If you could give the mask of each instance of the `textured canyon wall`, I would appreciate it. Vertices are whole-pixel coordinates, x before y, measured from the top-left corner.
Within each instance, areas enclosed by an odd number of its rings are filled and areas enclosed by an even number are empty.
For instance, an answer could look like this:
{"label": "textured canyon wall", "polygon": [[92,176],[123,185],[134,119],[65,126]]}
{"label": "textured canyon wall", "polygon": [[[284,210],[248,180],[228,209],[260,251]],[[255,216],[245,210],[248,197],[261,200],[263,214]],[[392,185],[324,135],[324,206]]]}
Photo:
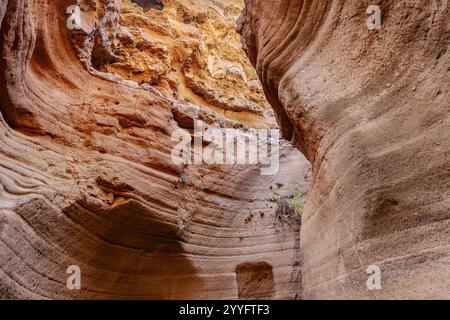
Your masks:
{"label": "textured canyon wall", "polygon": [[[164,94],[178,100],[184,100],[222,113],[237,120],[256,126],[275,124],[270,114],[271,109],[266,100],[260,83],[254,70],[241,47],[240,38],[236,30],[236,22],[243,7],[243,0],[215,1],[166,1],[163,10],[144,10],[130,1],[122,1],[122,23],[129,31],[131,41],[120,41],[116,62],[99,67],[124,76],[124,78],[152,85]],[[262,118],[264,114],[269,115],[268,119]]]}
{"label": "textured canyon wall", "polygon": [[[302,221],[301,242],[303,284],[302,299],[336,298],[450,298],[450,117],[449,72],[450,14],[448,1],[401,0],[397,1],[321,0],[246,0],[246,10],[240,20],[240,29],[247,54],[257,70],[269,101],[275,109],[284,137],[293,141],[313,164],[313,185]],[[377,5],[381,8],[382,29],[369,30],[366,23],[369,16],[366,12],[369,5]],[[381,268],[381,290],[367,290],[368,265]]]}
{"label": "textured canyon wall", "polygon": [[[274,176],[260,176],[260,166],[186,166],[173,164],[171,133],[180,128],[191,131],[194,119],[216,128],[272,127],[273,122],[261,95],[261,87],[241,54],[236,35],[231,33],[240,1],[201,1],[201,9],[194,1],[42,0],[0,0],[0,76],[0,297],[4,299],[192,298],[450,298],[450,218],[449,103],[449,1],[302,1],[298,0],[248,1],[239,24],[248,58],[255,65],[265,93],[276,114],[283,136],[301,150],[313,164],[313,184],[302,219],[301,240],[298,223],[285,218],[291,196],[308,193],[309,163],[286,142],[282,142],[279,173]],[[367,30],[367,5],[378,4],[382,10],[382,30]],[[81,268],[81,290],[71,290],[66,286],[67,268],[73,264]],[[380,266],[382,290],[367,290],[367,266]],[[81,9],[81,28],[68,29],[68,7],[77,4]],[[202,46],[203,35],[208,35],[208,46]]]}
{"label": "textured canyon wall", "polygon": [[[165,84],[141,82],[137,75],[149,69],[127,73],[127,61],[145,62],[155,41],[139,42],[138,29],[129,19],[150,19],[126,0],[122,12],[119,1],[67,0],[1,0],[0,5],[1,37],[0,90],[0,299],[126,298],[170,299],[183,298],[295,298],[301,287],[298,223],[281,218],[276,212],[278,199],[308,193],[309,164],[300,153],[284,141],[281,147],[280,171],[274,176],[260,176],[260,166],[202,166],[174,164],[170,156],[175,143],[171,139],[171,133],[180,128],[190,130],[194,119],[219,128],[245,127],[248,123],[206,107],[163,91]],[[71,290],[66,286],[68,266],[77,265],[81,271],[81,290]],[[72,4],[81,7],[81,26],[77,29],[70,18],[74,11],[68,9]],[[262,110],[248,109],[263,126],[267,126]],[[165,29],[159,30],[158,36],[152,28],[147,32],[163,39]],[[245,87],[242,78],[237,78],[235,88]],[[229,72],[222,84],[226,85],[235,74]],[[149,8],[151,16],[160,12],[160,8]],[[232,90],[227,97],[243,98]],[[164,40],[170,43],[171,35],[166,33]],[[140,60],[133,55],[142,49]]]}

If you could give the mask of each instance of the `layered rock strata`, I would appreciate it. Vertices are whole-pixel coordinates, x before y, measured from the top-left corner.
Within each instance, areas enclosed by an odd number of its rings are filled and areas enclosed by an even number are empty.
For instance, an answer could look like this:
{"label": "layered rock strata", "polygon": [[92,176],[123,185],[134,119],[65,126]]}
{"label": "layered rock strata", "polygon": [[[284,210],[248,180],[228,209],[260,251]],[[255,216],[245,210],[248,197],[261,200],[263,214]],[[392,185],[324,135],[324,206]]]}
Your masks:
{"label": "layered rock strata", "polygon": [[[258,73],[269,101],[274,108],[284,137],[292,141],[312,163],[314,178],[311,193],[303,216],[301,232],[302,280],[302,299],[345,298],[450,298],[450,144],[448,138],[450,131],[449,58],[450,26],[448,1],[318,1],[287,0],[279,1],[246,0],[246,9],[239,22],[245,48]],[[368,290],[367,281],[374,265],[381,271],[381,290]],[[368,28],[376,11],[368,5],[377,5],[380,11],[381,29]]]}
{"label": "layered rock strata", "polygon": [[[117,42],[126,39],[128,27],[122,23],[130,16],[143,15],[121,11],[118,1],[20,0],[9,0],[0,2],[1,38],[0,91],[0,299],[136,299],[294,298],[300,290],[301,276],[299,249],[299,223],[277,215],[277,201],[295,194],[305,198],[309,183],[309,163],[287,143],[283,141],[280,151],[280,170],[276,176],[261,176],[259,165],[210,166],[176,165],[171,158],[173,148],[172,133],[180,128],[189,131],[194,119],[219,128],[248,127],[247,123],[161,91],[155,84],[145,85],[133,77],[128,78],[116,71],[122,55],[117,50]],[[81,271],[81,290],[72,290],[67,284],[69,266],[78,266]],[[81,21],[67,20],[76,18],[74,5],[80,8]],[[261,269],[265,277],[259,277]],[[126,9],[130,2],[124,1]]]}

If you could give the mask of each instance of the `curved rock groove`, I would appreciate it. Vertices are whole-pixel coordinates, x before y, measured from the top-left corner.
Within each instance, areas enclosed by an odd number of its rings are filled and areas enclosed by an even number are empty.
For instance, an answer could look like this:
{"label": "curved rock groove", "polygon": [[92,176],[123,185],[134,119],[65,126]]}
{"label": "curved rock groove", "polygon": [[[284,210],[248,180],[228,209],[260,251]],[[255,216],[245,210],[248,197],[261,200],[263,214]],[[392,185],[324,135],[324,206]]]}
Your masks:
{"label": "curved rock groove", "polygon": [[[301,177],[294,190],[306,195],[309,185],[309,162],[287,143],[281,145],[281,170],[275,177],[261,176],[259,166],[178,166],[171,161],[171,133],[180,126],[180,120],[175,121],[174,115],[187,119],[198,112],[200,118],[211,119],[211,111],[205,112],[163,97],[153,90],[140,87],[114,77],[109,79],[89,66],[89,59],[79,59],[76,46],[80,35],[67,30],[67,8],[75,2],[67,0],[7,0],[0,3],[1,39],[0,92],[0,299],[238,299],[239,295],[236,267],[241,264],[264,261],[271,269],[274,284],[257,298],[294,298],[300,287],[298,245],[299,226],[278,221],[272,199],[275,191],[289,185],[294,177]],[[98,26],[107,25],[117,17],[116,1],[91,1],[103,15],[99,15]],[[81,268],[81,290],[69,290],[66,283],[68,277],[67,270],[72,264]],[[93,50],[109,50],[103,41],[111,35],[108,28],[98,30],[93,39]]]}
{"label": "curved rock groove", "polygon": [[[449,298],[450,276],[449,236],[450,216],[450,145],[448,141],[450,113],[449,94],[449,1],[330,1],[288,0],[278,1],[246,0],[246,9],[239,22],[245,48],[261,79],[266,93],[277,114],[284,136],[295,144],[312,163],[314,180],[302,221],[301,239],[302,281],[302,298],[307,299],[368,299]],[[367,290],[368,266],[378,266],[382,273],[382,290]],[[367,26],[369,4],[379,5],[382,15],[381,29],[369,30]]]}
{"label": "curved rock groove", "polygon": [[[389,299],[450,298],[450,230],[449,57],[449,1],[424,1],[416,0],[376,1],[383,15],[381,30],[367,29],[367,2],[354,0],[248,0],[238,25],[247,55],[255,67],[284,137],[299,149],[312,164],[313,181],[300,225],[286,220],[282,209],[291,206],[279,197],[293,191],[306,196],[309,189],[309,162],[286,142],[281,145],[280,170],[276,176],[260,176],[258,166],[180,166],[171,162],[171,134],[180,127],[190,131],[195,118],[216,126],[247,127],[243,117],[227,118],[227,109],[206,108],[165,95],[159,88],[107,72],[104,68],[119,58],[112,48],[114,40],[122,36],[119,1],[9,0],[0,2],[1,39],[0,94],[0,298],[5,299],[284,299]],[[91,25],[88,14],[82,31],[67,30],[67,8],[75,2],[89,9],[97,23]],[[68,290],[66,269],[75,264],[82,270],[82,290]],[[369,290],[367,283],[369,267],[378,266],[382,273],[382,290]],[[230,109],[248,112],[259,122],[263,110],[245,109],[242,103]],[[190,78],[186,86],[197,87],[188,97],[204,91]],[[224,104],[215,97],[205,95],[204,104]],[[231,68],[242,80],[245,73]],[[186,24],[194,18],[186,14]]]}

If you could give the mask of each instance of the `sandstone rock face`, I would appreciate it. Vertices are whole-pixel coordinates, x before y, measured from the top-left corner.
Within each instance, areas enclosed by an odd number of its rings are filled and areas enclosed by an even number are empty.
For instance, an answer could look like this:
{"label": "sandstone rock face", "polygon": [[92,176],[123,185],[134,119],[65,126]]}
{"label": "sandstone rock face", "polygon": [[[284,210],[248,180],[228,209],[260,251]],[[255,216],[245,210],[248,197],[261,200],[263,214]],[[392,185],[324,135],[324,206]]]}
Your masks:
{"label": "sandstone rock face", "polygon": [[[262,86],[244,57],[233,29],[243,3],[239,1],[73,0],[3,0],[0,4],[0,270],[0,299],[134,299],[197,299],[450,298],[450,243],[449,79],[449,10],[447,1],[377,1],[382,13],[382,29],[369,31],[366,24],[368,3],[359,1],[248,0],[238,25],[249,60],[254,64]],[[282,135],[304,153],[313,166],[313,183],[302,217],[301,233],[298,222],[310,183],[309,162],[285,140],[281,142],[279,172],[272,176],[260,175],[261,165],[178,165],[171,160],[173,131],[182,129],[191,134],[196,120],[219,129],[275,126],[261,90],[273,107]],[[381,268],[381,290],[367,290],[368,266]],[[71,290],[67,285],[69,266],[78,266],[81,271],[81,290]]]}
{"label": "sandstone rock face", "polygon": [[[449,44],[449,1],[356,1],[325,0],[315,1],[288,0],[278,1],[246,0],[246,9],[239,22],[246,50],[262,81],[265,93],[276,112],[284,137],[293,141],[312,163],[314,182],[303,217],[301,231],[302,299],[342,298],[450,298],[450,147]],[[367,290],[367,266],[378,266],[381,270],[381,290]],[[378,5],[381,10],[382,24],[381,29],[368,30],[368,4]]]}
{"label": "sandstone rock face", "polygon": [[[100,61],[93,56],[98,70],[119,75],[125,79],[152,86],[168,97],[193,103],[222,113],[236,120],[256,126],[269,126],[275,124],[258,78],[241,47],[239,36],[236,32],[236,22],[244,3],[239,0],[221,2],[209,1],[167,1],[161,10],[147,9],[156,6],[153,2],[125,0],[122,4],[120,23],[126,32],[114,37],[115,46],[113,50],[116,60]],[[101,54],[102,58],[109,55]],[[114,27],[116,33],[119,28]]]}
{"label": "sandstone rock face", "polygon": [[[299,224],[276,215],[277,201],[300,194],[304,198],[308,191],[310,170],[306,159],[285,141],[280,150],[280,171],[274,176],[260,176],[260,166],[176,165],[170,157],[175,142],[170,137],[176,129],[191,130],[194,119],[219,128],[273,127],[264,111],[266,107],[248,63],[238,57],[238,46],[223,38],[236,38],[231,34],[232,18],[238,13],[236,6],[208,9],[191,21],[193,8],[176,1],[164,2],[163,8],[148,7],[146,12],[127,1],[102,0],[3,0],[0,4],[1,37],[0,84],[0,299],[59,299],[144,298],[148,299],[295,298],[301,287]],[[81,290],[71,290],[66,286],[68,266],[78,266],[81,271]],[[207,29],[217,36],[206,48],[201,48],[201,34]],[[189,98],[187,87],[191,90],[204,104]],[[211,9],[225,16],[224,20],[212,18]],[[74,5],[80,8],[80,20],[74,13]],[[203,66],[210,60],[211,71]],[[179,84],[181,74],[186,84]],[[169,28],[176,19],[177,27]]]}

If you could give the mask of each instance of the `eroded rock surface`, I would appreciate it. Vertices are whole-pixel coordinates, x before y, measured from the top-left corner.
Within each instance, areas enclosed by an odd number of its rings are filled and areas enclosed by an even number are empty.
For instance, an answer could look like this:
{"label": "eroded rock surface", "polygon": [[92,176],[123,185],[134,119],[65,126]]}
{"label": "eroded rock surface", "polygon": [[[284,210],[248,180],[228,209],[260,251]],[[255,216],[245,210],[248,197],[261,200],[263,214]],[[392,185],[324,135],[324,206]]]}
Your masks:
{"label": "eroded rock surface", "polygon": [[[157,299],[284,298],[449,298],[450,278],[450,230],[449,91],[449,10],[447,1],[376,1],[383,13],[382,30],[367,30],[366,1],[248,0],[238,26],[244,38],[244,47],[262,82],[262,88],[274,110],[283,136],[301,150],[313,164],[313,186],[302,214],[301,239],[298,217],[285,217],[297,211],[298,194],[304,202],[309,187],[310,165],[288,142],[282,142],[279,173],[274,176],[260,176],[260,166],[214,166],[176,165],[171,158],[171,133],[180,128],[191,132],[195,119],[217,128],[274,127],[255,74],[242,57],[233,28],[240,10],[239,1],[201,1],[201,8],[191,1],[138,1],[96,0],[3,0],[0,4],[0,112],[0,297],[4,299],[137,298]],[[382,290],[367,290],[367,266],[379,266],[382,272]],[[75,264],[82,270],[81,290],[68,290],[66,269]],[[68,7],[78,5],[81,11],[80,27],[68,28]]]}
{"label": "eroded rock surface", "polygon": [[236,30],[236,21],[243,6],[243,1],[235,0],[222,2],[208,1],[172,1],[160,2],[162,6],[152,1],[112,0],[103,7],[89,7],[81,13],[86,17],[94,11],[99,21],[95,31],[87,37],[73,38],[84,61],[95,69],[94,73],[100,72],[109,77],[119,77],[124,81],[132,82],[143,87],[152,87],[165,96],[175,100],[193,103],[223,114],[227,117],[254,126],[275,126],[273,115],[263,93],[261,85],[254,70],[241,47],[240,38]]}
{"label": "eroded rock surface", "polygon": [[[46,0],[9,0],[0,2],[1,38],[0,93],[0,299],[99,299],[103,298],[194,299],[247,298],[294,298],[301,288],[298,224],[285,223],[277,218],[274,196],[307,195],[310,172],[308,161],[285,141],[281,148],[280,170],[276,176],[260,176],[260,166],[202,166],[173,164],[171,153],[175,142],[171,140],[171,133],[180,128],[190,130],[195,119],[220,128],[247,127],[253,124],[267,127],[260,96],[246,91],[248,87],[233,70],[221,76],[202,75],[202,67],[186,66],[187,60],[197,57],[202,66],[209,56],[188,51],[174,71],[165,68],[173,65],[163,59],[172,59],[170,40],[176,30],[182,48],[190,50],[192,42],[205,27],[221,29],[217,36],[228,35],[236,9],[225,21],[211,22],[210,11],[205,12],[205,22],[180,22],[186,29],[169,28],[168,16],[179,17],[173,10],[181,10],[181,2],[172,2],[162,9],[151,7],[147,13],[125,1],[123,9],[116,0]],[[208,103],[223,94],[234,78],[236,91],[226,92],[223,102],[238,114],[231,118],[220,104],[217,110],[192,101],[164,84],[181,69],[192,75],[192,81],[204,81],[218,90]],[[81,268],[81,290],[68,290],[66,269],[73,264]],[[81,26],[68,29],[68,9],[73,4],[81,8]],[[262,287],[253,285],[254,271],[239,266],[261,266],[266,270]],[[249,106],[229,103],[234,95],[238,100],[248,95]],[[144,70],[129,72],[130,64],[138,65],[145,61]],[[137,21],[148,24],[149,36],[143,34]],[[154,80],[151,67],[162,73],[161,82]],[[248,122],[238,116],[246,112],[257,117]],[[243,67],[248,81],[252,80],[250,71]],[[225,53],[215,47],[213,56]],[[183,33],[190,29],[194,35],[190,38]],[[230,51],[232,61],[237,50]],[[193,12],[186,6],[187,17]],[[202,84],[198,87],[207,90],[207,86]],[[161,15],[161,20],[151,18]]]}
{"label": "eroded rock surface", "polygon": [[[450,298],[450,146],[449,45],[449,1],[356,1],[325,0],[317,1],[286,0],[280,1],[246,0],[246,10],[239,22],[245,48],[261,79],[269,101],[275,109],[284,137],[292,140],[313,164],[314,183],[302,220],[301,245],[303,285],[302,298]],[[379,5],[382,13],[382,30],[369,30],[366,22],[369,16],[366,11],[370,4]],[[379,266],[382,273],[382,290],[367,290],[366,282],[369,276],[366,272],[369,265]]]}

